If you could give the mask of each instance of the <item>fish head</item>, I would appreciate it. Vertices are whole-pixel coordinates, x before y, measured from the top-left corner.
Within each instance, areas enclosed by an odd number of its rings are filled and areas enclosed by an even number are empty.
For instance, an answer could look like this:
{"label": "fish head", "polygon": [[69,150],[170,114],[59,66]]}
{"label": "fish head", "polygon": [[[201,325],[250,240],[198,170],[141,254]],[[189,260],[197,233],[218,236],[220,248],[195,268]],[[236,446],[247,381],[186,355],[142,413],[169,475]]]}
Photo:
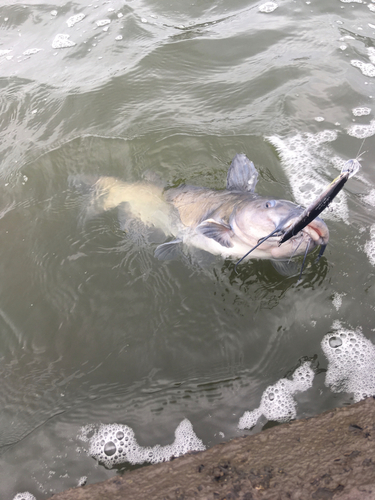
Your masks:
{"label": "fish head", "polygon": [[291,227],[303,211],[303,208],[287,200],[270,199],[259,196],[255,199],[243,201],[236,206],[231,216],[230,224],[235,235],[250,248],[257,247],[257,251],[251,256],[256,258],[285,259],[309,252],[319,245],[323,248],[327,245],[329,237],[328,228],[322,219],[318,217],[312,221],[298,233],[284,243],[280,244],[280,239],[287,229]]}

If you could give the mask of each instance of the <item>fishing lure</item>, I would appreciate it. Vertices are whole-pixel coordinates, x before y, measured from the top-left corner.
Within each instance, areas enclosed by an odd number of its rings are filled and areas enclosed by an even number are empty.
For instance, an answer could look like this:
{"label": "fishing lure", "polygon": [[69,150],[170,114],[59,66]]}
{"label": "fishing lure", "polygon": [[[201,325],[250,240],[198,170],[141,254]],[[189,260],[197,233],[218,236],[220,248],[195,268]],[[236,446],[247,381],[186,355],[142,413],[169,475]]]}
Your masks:
{"label": "fishing lure", "polygon": [[[335,178],[316,200],[307,207],[299,217],[294,222],[283,235],[279,242],[279,246],[290,239],[305,227],[321,213],[333,200],[342,189],[347,180],[357,173],[361,165],[356,159],[350,159],[345,163],[339,176]],[[319,257],[323,254],[325,247],[321,249]]]}

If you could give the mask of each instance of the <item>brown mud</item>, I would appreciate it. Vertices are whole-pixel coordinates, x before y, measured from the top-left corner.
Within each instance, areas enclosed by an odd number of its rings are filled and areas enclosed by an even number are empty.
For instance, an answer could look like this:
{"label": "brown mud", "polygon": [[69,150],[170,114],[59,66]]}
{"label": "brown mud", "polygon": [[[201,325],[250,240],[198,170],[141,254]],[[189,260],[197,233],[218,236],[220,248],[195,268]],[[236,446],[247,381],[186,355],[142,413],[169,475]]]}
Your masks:
{"label": "brown mud", "polygon": [[53,496],[53,500],[183,500],[191,499],[237,500],[371,500],[375,499],[375,398],[369,398],[359,403],[326,412],[318,416],[281,425],[265,430],[258,434],[235,439],[227,443],[217,445],[203,452],[193,453],[165,463],[144,467],[99,483],[69,490]]}

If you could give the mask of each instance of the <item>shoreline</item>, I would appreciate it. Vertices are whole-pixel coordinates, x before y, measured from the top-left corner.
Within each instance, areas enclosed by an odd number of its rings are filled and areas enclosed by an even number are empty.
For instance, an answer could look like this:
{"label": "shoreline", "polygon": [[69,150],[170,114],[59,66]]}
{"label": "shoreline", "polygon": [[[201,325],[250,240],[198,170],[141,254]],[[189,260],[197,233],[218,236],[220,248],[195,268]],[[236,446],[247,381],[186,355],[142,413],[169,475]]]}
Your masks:
{"label": "shoreline", "polygon": [[168,462],[147,466],[101,482],[67,490],[49,497],[54,500],[146,500],[184,500],[196,498],[218,500],[284,500],[316,500],[336,499],[345,500],[375,500],[375,399],[371,397],[355,404],[327,411],[317,416],[279,425],[253,435],[241,437],[214,446],[205,451],[188,454]]}

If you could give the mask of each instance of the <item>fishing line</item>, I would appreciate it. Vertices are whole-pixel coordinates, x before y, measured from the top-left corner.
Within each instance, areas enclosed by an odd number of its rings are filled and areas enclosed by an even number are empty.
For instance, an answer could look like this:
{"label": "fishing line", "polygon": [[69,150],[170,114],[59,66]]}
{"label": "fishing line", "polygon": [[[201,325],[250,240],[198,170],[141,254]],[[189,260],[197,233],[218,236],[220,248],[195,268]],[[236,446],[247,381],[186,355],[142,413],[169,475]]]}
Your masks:
{"label": "fishing line", "polygon": [[364,154],[368,152],[366,151],[362,152],[364,153],[359,154],[365,142],[366,138],[367,137],[365,137],[362,142],[357,154],[356,159],[357,160]]}

